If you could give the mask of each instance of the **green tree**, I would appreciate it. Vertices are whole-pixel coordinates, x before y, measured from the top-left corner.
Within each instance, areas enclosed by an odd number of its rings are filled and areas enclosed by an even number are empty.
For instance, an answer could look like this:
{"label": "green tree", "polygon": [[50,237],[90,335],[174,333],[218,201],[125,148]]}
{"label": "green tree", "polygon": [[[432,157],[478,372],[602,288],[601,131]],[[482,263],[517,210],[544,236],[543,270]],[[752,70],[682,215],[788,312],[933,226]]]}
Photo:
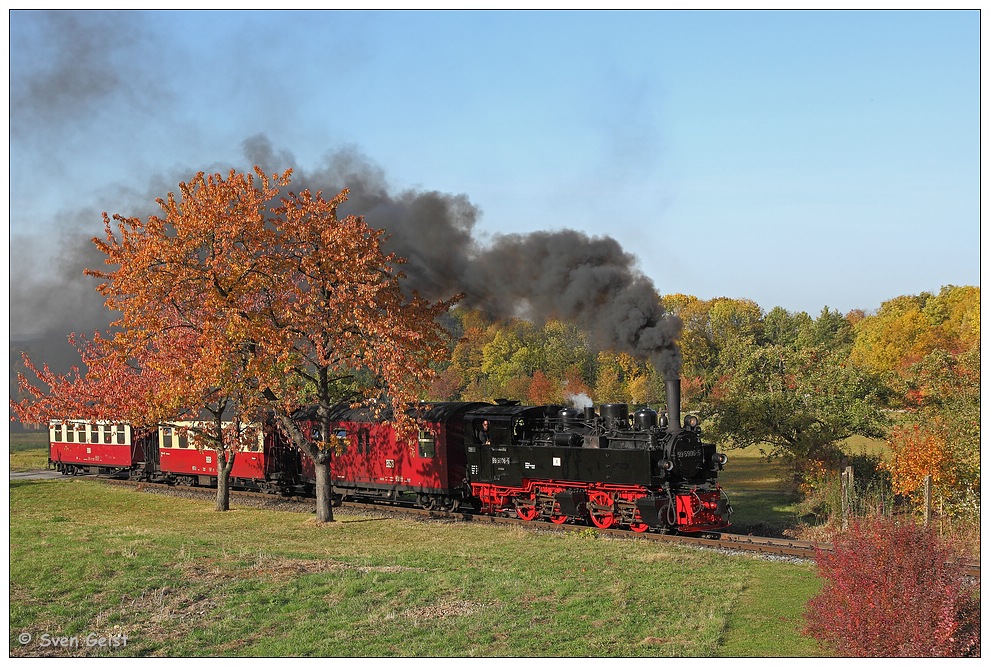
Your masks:
{"label": "green tree", "polygon": [[778,345],[754,346],[732,357],[731,365],[708,395],[702,412],[708,436],[734,447],[759,445],[768,449],[770,454],[802,461],[835,462],[842,454],[837,444],[854,434],[870,437],[883,437],[887,421],[880,407],[884,404],[886,389],[877,377],[852,366],[838,353],[822,348],[793,349]]}
{"label": "green tree", "polygon": [[795,348],[804,346],[805,342],[813,339],[814,321],[804,312],[792,313],[779,306],[772,309],[764,318],[763,328],[765,341],[772,344]]}

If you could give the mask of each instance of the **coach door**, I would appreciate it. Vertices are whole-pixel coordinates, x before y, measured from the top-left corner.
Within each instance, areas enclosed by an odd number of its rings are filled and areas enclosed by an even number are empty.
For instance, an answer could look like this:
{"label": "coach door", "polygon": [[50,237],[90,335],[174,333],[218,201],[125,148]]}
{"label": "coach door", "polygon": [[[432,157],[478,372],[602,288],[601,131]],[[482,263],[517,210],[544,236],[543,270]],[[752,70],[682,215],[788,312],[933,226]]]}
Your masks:
{"label": "coach door", "polygon": [[141,429],[139,433],[132,428],[131,429],[131,437],[135,448],[140,447],[143,454],[143,460],[147,463],[146,468],[153,470],[158,470],[160,462],[160,454],[158,438],[158,429]]}

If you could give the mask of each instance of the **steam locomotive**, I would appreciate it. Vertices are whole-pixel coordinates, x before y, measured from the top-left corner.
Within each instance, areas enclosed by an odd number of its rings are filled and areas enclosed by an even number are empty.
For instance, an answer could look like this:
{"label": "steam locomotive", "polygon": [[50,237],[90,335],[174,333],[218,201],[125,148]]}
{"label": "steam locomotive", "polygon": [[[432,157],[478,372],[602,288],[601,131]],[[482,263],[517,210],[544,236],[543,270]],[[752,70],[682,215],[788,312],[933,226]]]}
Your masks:
{"label": "steam locomotive", "polygon": [[[341,500],[404,502],[427,508],[454,510],[466,507],[483,514],[515,515],[526,521],[587,522],[599,528],[625,527],[638,533],[648,530],[690,532],[720,530],[729,526],[730,503],[716,479],[727,458],[702,440],[697,418],[689,416],[680,422],[679,382],[667,382],[669,417],[643,407],[630,415],[627,404],[605,404],[594,407],[526,406],[514,402],[482,403],[422,403],[409,408],[422,427],[416,443],[400,440],[389,422],[373,416],[369,410],[338,405],[331,416],[334,441],[340,444],[330,471],[335,494]],[[82,472],[113,474],[168,484],[216,486],[216,453],[198,443],[185,423],[145,430],[125,425],[68,420],[51,422],[50,464],[67,475]],[[312,461],[293,447],[274,425],[261,425],[256,439],[237,453],[231,477],[232,487],[286,494],[312,494],[316,483]],[[321,432],[312,407],[293,415],[306,436],[317,442],[329,439]]]}

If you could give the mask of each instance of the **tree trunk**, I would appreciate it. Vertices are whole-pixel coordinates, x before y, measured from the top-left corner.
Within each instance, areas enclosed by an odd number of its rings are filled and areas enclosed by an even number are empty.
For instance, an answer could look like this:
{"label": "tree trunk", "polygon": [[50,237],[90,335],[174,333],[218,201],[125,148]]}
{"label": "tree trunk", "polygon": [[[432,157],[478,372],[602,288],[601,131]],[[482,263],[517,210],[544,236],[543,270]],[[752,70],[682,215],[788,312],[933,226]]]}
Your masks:
{"label": "tree trunk", "polygon": [[[334,521],[332,506],[332,485],[330,471],[330,462],[332,458],[330,452],[321,450],[306,438],[289,415],[277,410],[276,415],[293,443],[299,450],[312,459],[314,463],[316,505],[316,519],[320,522],[330,522]],[[324,420],[323,433],[329,433],[328,420]]]}
{"label": "tree trunk", "polygon": [[325,460],[321,462],[314,462],[316,485],[315,489],[316,497],[316,518],[318,522],[334,522],[332,506],[332,485],[331,481],[329,460]]}
{"label": "tree trunk", "polygon": [[230,476],[237,451],[230,451],[225,458],[221,452],[217,452],[217,466],[218,470],[217,481],[216,511],[228,511],[230,508]]}

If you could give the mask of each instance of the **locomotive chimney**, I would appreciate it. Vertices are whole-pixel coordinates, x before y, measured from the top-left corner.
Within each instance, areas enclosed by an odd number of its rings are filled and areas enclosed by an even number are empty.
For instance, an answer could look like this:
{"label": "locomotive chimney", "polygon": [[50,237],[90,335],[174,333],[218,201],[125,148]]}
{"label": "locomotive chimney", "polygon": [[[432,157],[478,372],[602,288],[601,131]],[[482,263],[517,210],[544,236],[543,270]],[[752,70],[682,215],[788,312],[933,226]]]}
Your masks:
{"label": "locomotive chimney", "polygon": [[668,428],[668,432],[673,433],[677,432],[681,430],[680,415],[680,405],[681,401],[680,394],[680,381],[678,376],[674,378],[665,380],[665,384],[667,403],[667,410],[669,422]]}

